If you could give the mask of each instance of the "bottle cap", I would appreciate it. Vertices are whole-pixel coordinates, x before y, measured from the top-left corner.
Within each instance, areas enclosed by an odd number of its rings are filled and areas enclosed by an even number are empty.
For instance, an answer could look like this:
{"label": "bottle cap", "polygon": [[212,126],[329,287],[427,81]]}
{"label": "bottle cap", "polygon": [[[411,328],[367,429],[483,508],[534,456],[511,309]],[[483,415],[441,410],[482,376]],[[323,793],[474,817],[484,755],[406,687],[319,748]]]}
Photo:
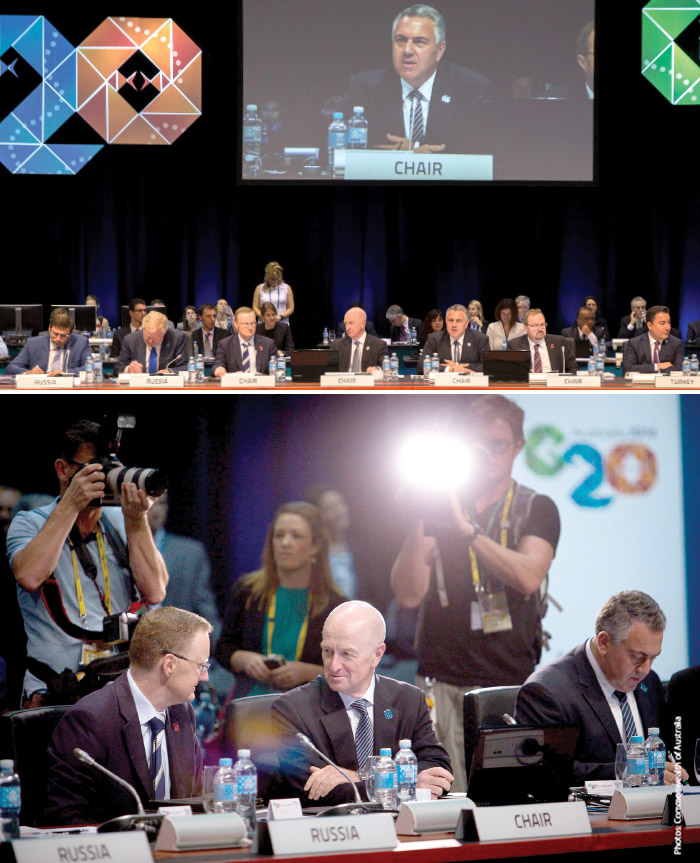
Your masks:
{"label": "bottle cap", "polygon": [[220,758],[219,761],[219,766],[222,767],[231,767],[233,763],[231,758]]}
{"label": "bottle cap", "polygon": [[333,114],[333,118],[336,119],[342,119],[343,117],[343,113],[341,112],[334,112]]}
{"label": "bottle cap", "polygon": [[250,758],[250,749],[239,749],[238,752],[238,757],[239,759],[244,758]]}
{"label": "bottle cap", "polygon": [[642,743],[644,739],[640,736],[633,736],[630,742],[633,743]]}
{"label": "bottle cap", "polygon": [[379,753],[382,757],[386,756],[391,757],[391,749],[389,748],[381,748]]}
{"label": "bottle cap", "polygon": [[648,731],[649,735],[654,735],[658,736],[659,734],[659,728],[655,728],[649,727]]}
{"label": "bottle cap", "polygon": [[364,113],[364,107],[362,106],[355,106],[353,109],[354,113]]}
{"label": "bottle cap", "polygon": [[2,759],[0,762],[0,769],[14,771],[14,761],[11,759]]}
{"label": "bottle cap", "polygon": [[246,106],[246,110],[250,113],[258,111],[257,110],[257,104],[250,104]]}
{"label": "bottle cap", "polygon": [[399,741],[400,748],[406,748],[410,749],[411,745],[411,740],[409,739],[403,739]]}

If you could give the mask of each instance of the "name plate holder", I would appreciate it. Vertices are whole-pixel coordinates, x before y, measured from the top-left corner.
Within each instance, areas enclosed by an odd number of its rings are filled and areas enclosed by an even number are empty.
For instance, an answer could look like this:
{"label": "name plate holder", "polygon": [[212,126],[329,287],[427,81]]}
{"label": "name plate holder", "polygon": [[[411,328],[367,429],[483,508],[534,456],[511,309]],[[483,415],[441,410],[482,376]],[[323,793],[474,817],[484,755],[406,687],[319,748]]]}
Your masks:
{"label": "name plate holder", "polygon": [[373,387],[375,383],[374,375],[370,373],[360,373],[356,374],[350,373],[327,373],[320,376],[320,387]]}
{"label": "name plate holder", "polygon": [[690,827],[700,826],[700,789],[684,787],[680,789],[675,786],[671,786],[674,792],[667,795],[662,820],[663,825],[677,827],[681,826]]}
{"label": "name plate holder", "polygon": [[131,374],[125,375],[120,375],[119,382],[122,383],[122,378],[128,377],[128,385],[132,387],[139,387],[159,389],[184,388],[184,377],[178,374],[157,375],[139,374]]}
{"label": "name plate holder", "polygon": [[579,374],[567,374],[553,373],[546,375],[546,386],[551,387],[581,389],[584,388],[600,388],[602,384],[602,379],[599,375]]}
{"label": "name plate holder", "polygon": [[467,373],[463,374],[447,372],[437,372],[431,373],[430,377],[434,382],[436,387],[462,388],[489,387],[489,376],[479,373]]}
{"label": "name plate holder", "polygon": [[34,374],[22,374],[16,376],[15,381],[17,389],[47,390],[58,389],[69,389],[74,388],[75,378],[72,376],[53,376]]}
{"label": "name plate holder", "polygon": [[249,374],[244,374],[240,372],[226,373],[221,379],[221,388],[271,388],[275,386],[276,380],[273,375]]}
{"label": "name plate holder", "polygon": [[396,831],[398,835],[418,835],[426,833],[437,833],[454,832],[463,810],[472,809],[476,806],[468,797],[461,796],[420,802],[414,801],[402,804],[396,822]]}
{"label": "name plate holder", "polygon": [[155,847],[156,851],[174,852],[221,848],[228,848],[250,846],[251,842],[246,835],[246,826],[241,816],[236,813],[216,813],[191,816],[168,816],[164,818],[158,834]]}
{"label": "name plate holder", "polygon": [[693,376],[689,375],[657,375],[654,379],[654,384],[655,388],[670,389],[693,389],[700,388],[700,375]]}
{"label": "name plate holder", "polygon": [[667,796],[675,791],[675,786],[664,786],[636,788],[625,788],[621,791],[615,791],[612,798],[608,812],[608,820],[632,820],[654,818],[661,818],[665,808]]}
{"label": "name plate holder", "polygon": [[392,813],[374,813],[349,817],[339,816],[272,821],[266,825],[271,843],[273,855],[323,854],[394,849],[398,842]]}
{"label": "name plate holder", "polygon": [[474,180],[493,181],[493,156],[477,154],[434,154],[392,150],[336,150],[334,166],[336,173],[343,173],[346,180],[392,180],[416,182],[429,181]]}
{"label": "name plate holder", "polygon": [[12,841],[12,849],[16,863],[65,863],[65,861],[110,861],[127,860],[131,863],[153,863],[153,859],[145,831],[137,831],[117,833],[82,833],[78,835],[60,835],[43,837],[31,840],[23,839]]}
{"label": "name plate holder", "polygon": [[630,372],[625,375],[626,379],[630,380],[632,384],[654,385],[657,375],[652,373]]}
{"label": "name plate holder", "polygon": [[570,802],[546,803],[527,805],[514,805],[491,807],[480,807],[462,810],[455,834],[455,839],[462,842],[541,838],[545,837],[586,835],[591,834],[592,830],[586,807],[583,801]]}
{"label": "name plate holder", "polygon": [[547,385],[547,380],[548,374],[540,372],[536,373],[530,371],[528,380],[530,385]]}

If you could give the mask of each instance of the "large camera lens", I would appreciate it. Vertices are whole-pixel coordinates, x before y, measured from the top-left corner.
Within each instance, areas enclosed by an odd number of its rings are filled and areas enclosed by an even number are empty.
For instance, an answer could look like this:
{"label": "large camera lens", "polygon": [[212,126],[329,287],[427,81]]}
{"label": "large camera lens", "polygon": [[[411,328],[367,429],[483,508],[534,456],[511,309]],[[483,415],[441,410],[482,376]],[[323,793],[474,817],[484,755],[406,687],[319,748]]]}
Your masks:
{"label": "large camera lens", "polygon": [[145,489],[148,495],[154,497],[160,497],[168,488],[168,477],[164,471],[157,469],[119,466],[109,470],[106,476],[106,485],[116,494],[120,494],[122,483],[127,482],[132,482],[140,489]]}

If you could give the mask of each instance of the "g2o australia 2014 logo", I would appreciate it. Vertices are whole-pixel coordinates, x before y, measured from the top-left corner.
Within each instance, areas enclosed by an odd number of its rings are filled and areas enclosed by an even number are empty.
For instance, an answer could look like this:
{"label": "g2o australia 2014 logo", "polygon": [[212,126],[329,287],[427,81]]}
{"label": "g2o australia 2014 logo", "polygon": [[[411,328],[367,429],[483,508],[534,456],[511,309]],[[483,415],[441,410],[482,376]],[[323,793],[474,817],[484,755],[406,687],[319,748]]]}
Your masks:
{"label": "g2o australia 2014 logo", "polygon": [[77,47],[72,46],[44,16],[0,15],[0,163],[14,174],[76,174],[104,145],[100,139],[110,144],[171,144],[201,115],[201,50],[171,18],[108,17]]}
{"label": "g2o australia 2014 logo", "polygon": [[590,508],[605,507],[613,501],[612,497],[600,493],[600,488],[605,481],[618,493],[629,495],[644,494],[652,488],[657,479],[657,461],[654,452],[642,442],[632,442],[616,444],[604,455],[595,447],[587,443],[576,443],[566,447],[564,433],[552,426],[537,426],[527,435],[525,450],[528,467],[538,475],[553,476],[566,467],[580,460],[590,467],[589,473],[571,493],[572,500],[580,506]]}
{"label": "g2o australia 2014 logo", "polygon": [[700,0],[651,0],[642,8],[642,73],[673,105],[700,105]]}

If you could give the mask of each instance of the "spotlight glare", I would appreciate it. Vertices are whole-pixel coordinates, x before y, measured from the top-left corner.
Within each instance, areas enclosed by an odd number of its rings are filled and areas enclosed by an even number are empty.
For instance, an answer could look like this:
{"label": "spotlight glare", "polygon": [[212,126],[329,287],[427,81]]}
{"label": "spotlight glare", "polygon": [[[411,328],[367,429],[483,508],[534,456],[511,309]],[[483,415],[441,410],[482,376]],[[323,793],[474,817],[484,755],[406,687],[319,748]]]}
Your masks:
{"label": "spotlight glare", "polygon": [[464,485],[471,476],[474,462],[474,454],[471,448],[455,437],[442,433],[425,433],[408,436],[399,448],[396,461],[397,475],[412,487],[437,491],[441,490],[456,489]]}

